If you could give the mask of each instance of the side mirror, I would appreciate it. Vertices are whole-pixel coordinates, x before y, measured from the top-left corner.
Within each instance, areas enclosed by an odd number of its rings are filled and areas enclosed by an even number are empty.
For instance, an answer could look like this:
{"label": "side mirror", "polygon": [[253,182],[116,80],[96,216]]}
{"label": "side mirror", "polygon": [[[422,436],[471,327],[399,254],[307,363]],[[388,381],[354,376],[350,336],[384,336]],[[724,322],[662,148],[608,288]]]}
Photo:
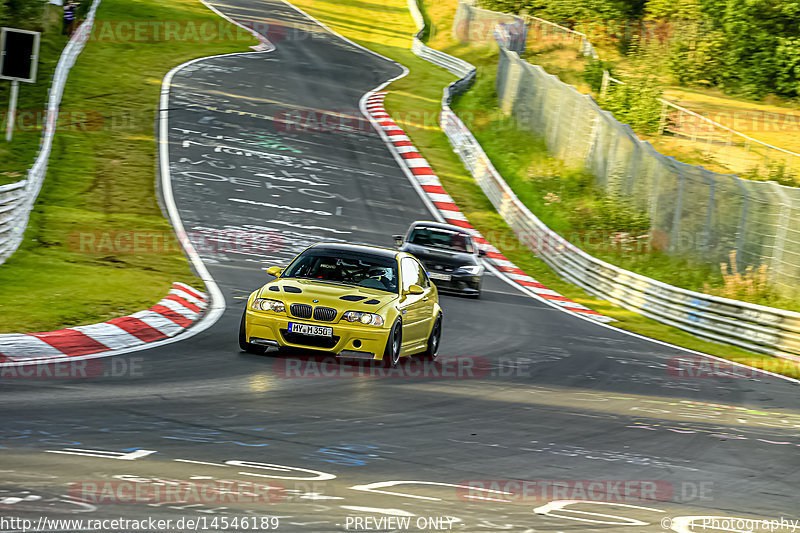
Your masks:
{"label": "side mirror", "polygon": [[407,294],[419,295],[424,293],[424,289],[420,286],[415,284],[413,284],[404,292]]}
{"label": "side mirror", "polygon": [[478,250],[478,254],[480,257],[484,257],[487,256],[487,251],[484,249],[482,248]]}
{"label": "side mirror", "polygon": [[275,277],[279,277],[281,274],[283,270],[282,268],[275,266],[271,267],[269,267],[266,271],[266,273],[270,275]]}
{"label": "side mirror", "polygon": [[395,246],[400,247],[403,245],[403,236],[401,235],[393,235],[394,243],[395,241]]}

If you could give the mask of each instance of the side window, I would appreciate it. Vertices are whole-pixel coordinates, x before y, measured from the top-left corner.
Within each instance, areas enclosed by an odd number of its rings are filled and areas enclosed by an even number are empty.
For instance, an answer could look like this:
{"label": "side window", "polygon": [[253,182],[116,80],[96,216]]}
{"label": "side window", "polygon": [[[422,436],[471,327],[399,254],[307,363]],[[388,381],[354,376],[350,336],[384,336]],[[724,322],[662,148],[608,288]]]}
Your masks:
{"label": "side window", "polygon": [[430,284],[429,279],[425,270],[420,264],[415,261],[420,272],[419,276],[419,280],[417,284],[424,288],[428,288]]}
{"label": "side window", "polygon": [[411,284],[415,284],[425,288],[429,288],[429,282],[425,271],[417,261],[408,257],[403,259],[401,263],[402,267],[403,285],[403,290],[408,290]]}
{"label": "side window", "polygon": [[414,284],[418,284],[421,273],[418,264],[412,258],[407,257],[402,259],[401,263],[402,273],[402,282],[403,290],[406,291]]}

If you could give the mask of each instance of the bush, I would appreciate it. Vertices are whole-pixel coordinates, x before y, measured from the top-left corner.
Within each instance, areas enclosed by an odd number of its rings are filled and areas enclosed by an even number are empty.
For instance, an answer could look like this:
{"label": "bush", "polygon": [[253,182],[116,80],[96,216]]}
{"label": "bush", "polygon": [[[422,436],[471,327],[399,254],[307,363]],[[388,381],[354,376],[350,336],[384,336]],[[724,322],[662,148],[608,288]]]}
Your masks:
{"label": "bush", "polygon": [[614,77],[613,66],[612,62],[605,61],[590,58],[586,63],[584,72],[583,73],[583,79],[591,88],[595,92],[600,92],[602,86],[603,74],[603,70],[608,71],[611,76]]}
{"label": "bush", "polygon": [[42,27],[44,16],[44,10],[48,3],[47,0],[0,0],[0,25],[36,31],[42,31]]}
{"label": "bush", "polygon": [[616,119],[631,126],[635,131],[646,134],[652,134],[657,133],[661,116],[662,104],[660,100],[663,93],[660,83],[656,77],[651,75],[638,75],[625,78],[625,84],[611,83],[605,96],[599,102],[602,107],[612,113]]}

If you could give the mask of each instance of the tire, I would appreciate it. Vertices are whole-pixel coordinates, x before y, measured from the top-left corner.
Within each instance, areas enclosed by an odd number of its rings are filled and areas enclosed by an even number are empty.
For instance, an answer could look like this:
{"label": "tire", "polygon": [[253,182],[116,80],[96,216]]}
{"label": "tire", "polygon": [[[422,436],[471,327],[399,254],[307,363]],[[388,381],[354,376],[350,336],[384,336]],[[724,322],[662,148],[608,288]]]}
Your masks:
{"label": "tire", "polygon": [[264,347],[260,346],[247,342],[246,335],[246,330],[245,326],[246,322],[246,309],[241,318],[238,339],[239,346],[241,350],[248,353],[257,354],[264,354],[266,350]]}
{"label": "tire", "polygon": [[442,317],[441,312],[437,317],[432,328],[428,341],[427,349],[422,355],[434,360],[438,357],[441,338],[442,326]]}
{"label": "tire", "polygon": [[395,322],[389,335],[383,357],[384,364],[396,367],[399,362],[402,343],[402,321],[398,318]]}

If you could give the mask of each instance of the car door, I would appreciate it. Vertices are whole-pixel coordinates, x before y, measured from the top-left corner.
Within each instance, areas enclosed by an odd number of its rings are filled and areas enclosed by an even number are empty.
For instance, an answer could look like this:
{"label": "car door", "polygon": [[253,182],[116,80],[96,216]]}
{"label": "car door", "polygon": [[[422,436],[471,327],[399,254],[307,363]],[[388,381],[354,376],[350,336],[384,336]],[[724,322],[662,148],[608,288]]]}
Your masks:
{"label": "car door", "polygon": [[416,260],[410,257],[404,257],[401,261],[401,287],[402,291],[400,308],[403,324],[403,332],[402,343],[404,347],[416,346],[422,342],[427,332],[426,308],[430,299],[430,287],[422,294],[411,294],[407,292],[411,285],[419,285],[421,280],[426,279],[421,266]]}

